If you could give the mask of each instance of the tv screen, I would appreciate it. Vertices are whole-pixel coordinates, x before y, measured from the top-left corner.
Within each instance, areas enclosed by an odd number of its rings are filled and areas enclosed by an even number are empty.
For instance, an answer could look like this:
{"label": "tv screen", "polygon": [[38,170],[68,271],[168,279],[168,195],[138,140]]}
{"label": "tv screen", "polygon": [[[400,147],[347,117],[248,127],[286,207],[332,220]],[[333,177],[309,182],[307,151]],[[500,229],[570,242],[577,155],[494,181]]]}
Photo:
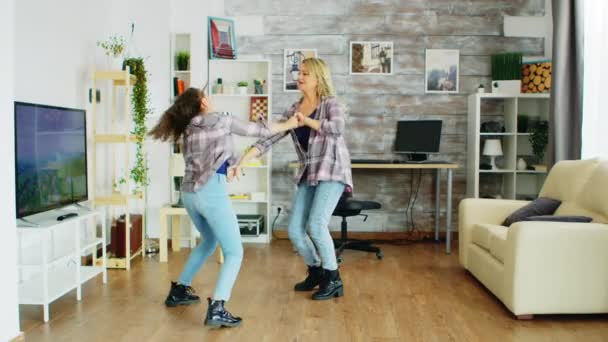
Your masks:
{"label": "tv screen", "polygon": [[395,152],[402,153],[438,153],[441,137],[442,120],[405,120],[403,121],[398,121],[395,146]]}
{"label": "tv screen", "polygon": [[82,110],[19,102],[15,102],[15,153],[16,209],[18,218],[49,210],[88,199],[86,144],[86,112]]}

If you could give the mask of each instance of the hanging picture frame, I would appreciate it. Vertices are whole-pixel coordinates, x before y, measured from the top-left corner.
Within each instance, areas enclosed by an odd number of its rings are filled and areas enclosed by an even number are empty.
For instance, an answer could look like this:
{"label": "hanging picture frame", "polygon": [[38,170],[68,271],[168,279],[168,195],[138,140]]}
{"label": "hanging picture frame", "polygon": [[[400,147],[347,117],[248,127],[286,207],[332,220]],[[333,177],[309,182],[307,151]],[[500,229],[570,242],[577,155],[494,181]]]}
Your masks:
{"label": "hanging picture frame", "polygon": [[237,59],[237,51],[234,20],[226,18],[214,17],[209,16],[208,19],[208,30],[209,52],[209,59]]}
{"label": "hanging picture frame", "polygon": [[438,93],[442,94],[459,92],[459,50],[447,49],[426,49],[425,56],[425,93]]}
{"label": "hanging picture frame", "polygon": [[352,41],[350,44],[350,48],[349,71],[351,75],[393,75],[393,41]]}
{"label": "hanging picture frame", "polygon": [[302,61],[307,58],[317,58],[317,49],[284,49],[284,73],[283,92],[298,92],[297,82]]}

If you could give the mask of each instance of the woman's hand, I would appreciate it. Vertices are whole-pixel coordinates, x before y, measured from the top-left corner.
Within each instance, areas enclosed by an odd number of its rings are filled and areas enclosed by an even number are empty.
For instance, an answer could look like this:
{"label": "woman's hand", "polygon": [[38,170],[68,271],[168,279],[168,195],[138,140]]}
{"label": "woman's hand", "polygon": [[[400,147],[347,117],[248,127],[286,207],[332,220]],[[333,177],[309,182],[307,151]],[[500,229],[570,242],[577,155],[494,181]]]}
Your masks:
{"label": "woman's hand", "polygon": [[298,111],[292,116],[296,118],[298,123],[298,127],[301,127],[305,125],[307,117],[302,113]]}
{"label": "woman's hand", "polygon": [[298,113],[296,113],[288,119],[285,123],[287,125],[288,129],[293,129],[299,127],[300,127],[300,121],[297,116]]}
{"label": "woman's hand", "polygon": [[242,175],[243,175],[241,166],[239,165],[241,164],[238,164],[234,166],[229,168],[227,174],[227,180],[228,182],[232,182],[235,179],[239,180],[239,176]]}

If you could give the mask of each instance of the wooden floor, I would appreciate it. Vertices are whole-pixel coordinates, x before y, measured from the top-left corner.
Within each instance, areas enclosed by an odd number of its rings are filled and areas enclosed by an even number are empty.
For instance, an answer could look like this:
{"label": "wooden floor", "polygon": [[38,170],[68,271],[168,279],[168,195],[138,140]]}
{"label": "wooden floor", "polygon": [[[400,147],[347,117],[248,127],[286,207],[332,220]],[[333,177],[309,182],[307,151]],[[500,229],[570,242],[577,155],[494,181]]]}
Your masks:
{"label": "wooden floor", "polygon": [[[196,304],[188,307],[166,308],[163,303],[172,279],[177,279],[189,250],[169,254],[169,264],[158,263],[158,256],[138,260],[131,271],[110,270],[108,284],[104,286],[100,277],[89,281],[83,289],[83,300],[78,304],[74,291],[51,305],[51,319],[46,325],[42,321],[41,306],[20,306],[21,326],[27,341],[314,341],[602,341],[608,341],[608,315],[580,315],[540,316],[531,321],[517,321],[503,305],[457,263],[457,252],[446,256],[443,245],[420,243],[409,245],[381,245],[385,256],[380,262],[370,253],[347,251],[340,271],[345,284],[345,297],[319,302],[308,299],[311,293],[297,293],[292,290],[293,284],[302,279],[305,273],[301,259],[294,254],[288,241],[276,241],[270,246],[246,246],[243,266],[227,308],[245,319],[241,327],[229,329],[209,329],[201,324],[207,303]],[[201,297],[210,296],[219,268],[214,259],[198,273],[193,285]]]}

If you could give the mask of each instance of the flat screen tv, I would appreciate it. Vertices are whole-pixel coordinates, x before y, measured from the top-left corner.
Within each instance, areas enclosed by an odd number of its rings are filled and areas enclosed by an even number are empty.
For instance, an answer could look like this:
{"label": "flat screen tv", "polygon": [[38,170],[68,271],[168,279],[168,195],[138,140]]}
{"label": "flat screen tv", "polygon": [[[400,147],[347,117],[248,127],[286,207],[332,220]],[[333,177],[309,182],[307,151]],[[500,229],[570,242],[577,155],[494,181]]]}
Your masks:
{"label": "flat screen tv", "polygon": [[16,205],[17,219],[82,201],[88,200],[86,141],[86,110],[59,107],[21,102],[15,102],[15,168],[16,190]]}

